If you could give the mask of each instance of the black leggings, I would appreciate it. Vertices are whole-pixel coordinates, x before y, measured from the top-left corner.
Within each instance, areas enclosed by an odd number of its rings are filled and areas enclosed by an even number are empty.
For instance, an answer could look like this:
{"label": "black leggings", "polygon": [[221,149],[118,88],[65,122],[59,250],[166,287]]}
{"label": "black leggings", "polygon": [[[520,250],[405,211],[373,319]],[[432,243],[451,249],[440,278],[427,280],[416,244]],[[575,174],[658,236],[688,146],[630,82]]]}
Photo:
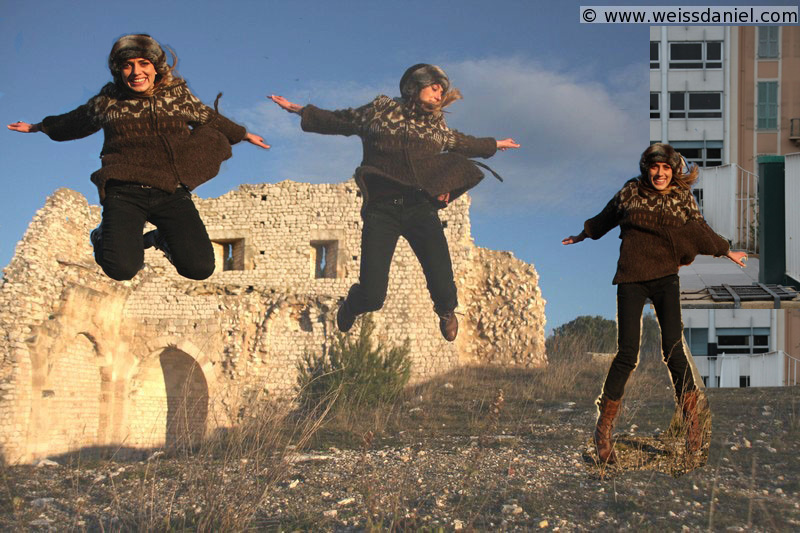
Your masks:
{"label": "black leggings", "polygon": [[355,315],[377,310],[383,306],[388,286],[390,266],[399,236],[405,237],[420,262],[436,312],[442,314],[452,311],[457,307],[457,294],[449,251],[442,225],[435,208],[426,195],[418,190],[398,197],[373,201],[367,204],[363,213],[364,224],[362,234],[359,283],[352,285],[346,300],[349,310]]}
{"label": "black leggings", "polygon": [[669,370],[677,397],[696,388],[691,369],[683,348],[683,328],[681,316],[679,279],[677,273],[659,279],[637,283],[623,283],[618,285],[617,295],[618,319],[618,351],[610,367],[603,389],[604,395],[615,401],[622,398],[626,382],[638,363],[642,309],[648,297],[653,302],[661,332],[663,357]]}
{"label": "black leggings", "polygon": [[212,246],[205,227],[193,202],[189,191],[181,187],[171,194],[156,188],[146,187],[137,184],[113,181],[106,185],[103,204],[101,244],[95,250],[95,260],[110,278],[121,281],[133,278],[142,267],[144,258],[143,241],[143,228],[146,221],[152,222],[166,241],[174,264],[178,273],[187,278],[199,280],[209,277],[214,271],[214,255]]}

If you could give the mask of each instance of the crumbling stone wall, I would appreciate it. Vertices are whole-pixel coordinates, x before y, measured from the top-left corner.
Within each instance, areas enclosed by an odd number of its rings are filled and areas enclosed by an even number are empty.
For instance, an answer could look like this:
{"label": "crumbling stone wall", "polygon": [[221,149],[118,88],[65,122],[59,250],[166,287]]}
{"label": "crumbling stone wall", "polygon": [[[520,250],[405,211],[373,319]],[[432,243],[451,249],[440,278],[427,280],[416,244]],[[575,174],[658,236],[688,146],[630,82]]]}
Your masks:
{"label": "crumbling stone wall", "polygon": [[[0,453],[5,461],[15,462],[97,446],[144,448],[195,442],[215,429],[237,423],[244,407],[258,400],[292,397],[298,361],[307,353],[322,353],[332,344],[337,303],[357,278],[360,258],[361,200],[352,180],[341,184],[314,185],[287,181],[272,185],[245,185],[218,198],[196,200],[215,247],[217,270],[210,279],[198,283],[180,277],[159,251],[147,250],[144,269],[131,281],[117,282],[106,277],[94,262],[88,235],[100,220],[100,209],[72,190],[59,189],[33,219],[0,283]],[[378,339],[390,343],[410,342],[415,382],[464,364],[494,363],[532,366],[546,363],[544,345],[544,305],[534,268],[505,253],[476,248],[470,235],[469,200],[465,195],[442,212],[459,291],[461,331],[455,344],[442,340],[421,269],[408,244],[401,239],[393,261],[386,305],[374,317]]]}

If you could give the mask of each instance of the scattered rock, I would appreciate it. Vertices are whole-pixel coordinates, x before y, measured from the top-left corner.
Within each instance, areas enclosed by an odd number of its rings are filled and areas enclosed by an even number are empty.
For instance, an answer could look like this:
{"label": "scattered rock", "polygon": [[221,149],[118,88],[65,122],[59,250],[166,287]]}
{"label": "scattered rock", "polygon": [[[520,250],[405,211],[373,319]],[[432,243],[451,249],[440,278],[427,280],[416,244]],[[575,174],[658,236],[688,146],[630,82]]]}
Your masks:
{"label": "scattered rock", "polygon": [[54,503],[55,499],[51,497],[48,497],[44,498],[38,498],[31,501],[31,505],[34,507],[44,507],[48,505]]}
{"label": "scattered rock", "polygon": [[165,451],[159,450],[152,454],[147,458],[147,462],[152,461],[164,455]]}

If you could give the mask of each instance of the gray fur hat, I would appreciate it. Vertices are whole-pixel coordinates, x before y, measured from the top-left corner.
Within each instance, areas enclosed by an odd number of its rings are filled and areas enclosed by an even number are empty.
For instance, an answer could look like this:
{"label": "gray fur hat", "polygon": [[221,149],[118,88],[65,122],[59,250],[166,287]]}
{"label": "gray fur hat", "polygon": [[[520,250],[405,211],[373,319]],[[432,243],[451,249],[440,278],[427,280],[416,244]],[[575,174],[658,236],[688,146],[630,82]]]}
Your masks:
{"label": "gray fur hat", "polygon": [[165,52],[158,42],[147,34],[130,34],[119,38],[113,46],[108,59],[108,65],[115,79],[119,79],[122,64],[128,59],[140,57],[148,59],[155,67],[157,74],[163,75],[169,71],[169,67]]}
{"label": "gray fur hat", "polygon": [[400,88],[401,96],[408,100],[415,98],[424,87],[435,84],[441,85],[444,93],[448,91],[450,87],[450,81],[446,74],[440,67],[429,64],[420,63],[412,66],[405,71],[400,81]]}
{"label": "gray fur hat", "polygon": [[654,143],[645,150],[642,155],[640,161],[640,170],[642,176],[648,176],[649,168],[655,163],[666,163],[671,167],[674,174],[676,175],[682,172],[685,164],[681,155],[671,145],[664,143]]}

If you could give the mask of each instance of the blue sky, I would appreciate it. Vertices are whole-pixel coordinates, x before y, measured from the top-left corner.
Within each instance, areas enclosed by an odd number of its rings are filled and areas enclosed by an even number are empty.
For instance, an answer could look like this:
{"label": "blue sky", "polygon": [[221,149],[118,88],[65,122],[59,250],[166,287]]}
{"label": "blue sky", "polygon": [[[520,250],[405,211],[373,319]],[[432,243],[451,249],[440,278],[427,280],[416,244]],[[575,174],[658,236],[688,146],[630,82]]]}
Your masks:
{"label": "blue sky", "polygon": [[[477,245],[510,252],[536,267],[547,306],[548,330],[584,313],[615,318],[615,291],[611,284],[619,248],[615,232],[601,240],[564,248],[559,240],[580,231],[583,220],[598,213],[620,186],[637,172],[638,155],[648,144],[648,26],[579,24],[579,3],[512,1],[494,4],[484,1],[395,2],[327,1],[179,2],[3,1],[0,13],[0,72],[0,117],[4,125],[19,120],[38,123],[44,116],[69,111],[89,99],[111,77],[105,64],[110,46],[122,33],[147,32],[179,54],[179,70],[197,96],[208,103],[222,90],[221,112],[262,136],[274,147],[268,153],[242,142],[217,178],[194,191],[202,197],[219,196],[241,184],[282,181],[339,182],[349,178],[362,156],[358,139],[303,134],[296,119],[265,100],[266,94],[277,93],[297,102],[335,108],[361,105],[381,93],[397,96],[399,76],[411,63],[428,62],[442,66],[466,98],[450,107],[449,126],[474,135],[515,138],[523,148],[494,156],[488,163],[506,179],[501,184],[489,176],[473,193],[473,235]],[[103,133],[78,141],[55,143],[42,134],[21,134],[4,130],[0,151],[5,191],[0,197],[0,265],[7,264],[33,215],[59,186],[73,188],[97,204],[97,193],[88,176],[98,167]]]}

